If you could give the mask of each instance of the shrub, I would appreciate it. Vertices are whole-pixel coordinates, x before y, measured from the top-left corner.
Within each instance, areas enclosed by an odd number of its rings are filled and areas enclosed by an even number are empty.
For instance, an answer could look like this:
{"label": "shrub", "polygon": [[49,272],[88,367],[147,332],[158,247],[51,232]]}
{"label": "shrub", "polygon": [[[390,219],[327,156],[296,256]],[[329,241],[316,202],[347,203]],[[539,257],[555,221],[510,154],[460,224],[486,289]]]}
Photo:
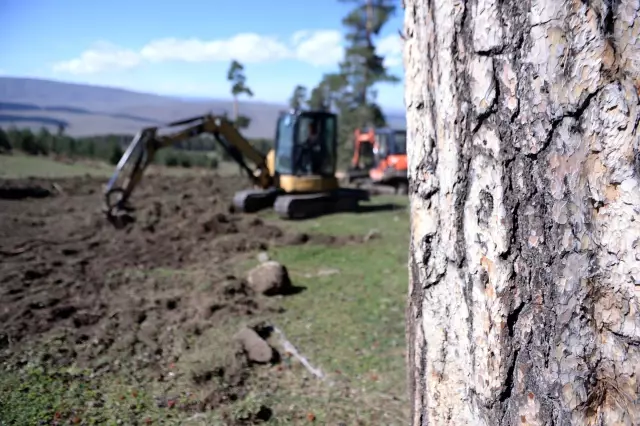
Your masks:
{"label": "shrub", "polygon": [[179,160],[176,154],[172,152],[170,152],[165,156],[164,161],[165,166],[170,167],[177,167],[179,164]]}
{"label": "shrub", "polygon": [[0,128],[0,152],[11,152],[12,150],[12,145],[10,140],[9,137],[5,131]]}
{"label": "shrub", "polygon": [[182,154],[180,160],[180,166],[185,168],[189,168],[192,167],[192,162],[188,155],[186,155]]}
{"label": "shrub", "polygon": [[109,163],[112,165],[117,165],[124,153],[122,149],[119,144],[114,144],[112,150],[112,152],[109,159]]}

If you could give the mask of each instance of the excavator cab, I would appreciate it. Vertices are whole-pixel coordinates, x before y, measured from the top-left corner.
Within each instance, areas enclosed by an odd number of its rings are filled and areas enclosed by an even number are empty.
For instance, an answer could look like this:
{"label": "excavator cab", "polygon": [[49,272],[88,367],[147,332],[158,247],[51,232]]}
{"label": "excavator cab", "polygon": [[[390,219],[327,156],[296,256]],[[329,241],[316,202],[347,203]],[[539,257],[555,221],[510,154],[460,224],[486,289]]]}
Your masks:
{"label": "excavator cab", "polygon": [[372,128],[363,130],[358,128],[354,132],[354,144],[353,155],[349,169],[347,171],[347,177],[349,182],[356,181],[369,178],[369,170],[375,166],[376,159],[374,153],[375,135],[375,130]]}
{"label": "excavator cab", "polygon": [[302,112],[297,114],[282,114],[278,120],[274,147],[276,154],[276,161],[275,170],[276,174],[285,175],[334,177],[336,165],[335,153],[337,145],[336,124],[336,115],[320,112]]}
{"label": "excavator cab", "polygon": [[350,211],[356,209],[359,201],[369,201],[369,194],[365,191],[348,188],[340,188],[338,180],[335,175],[337,166],[337,116],[333,113],[321,111],[294,111],[281,114],[277,122],[274,141],[273,162],[269,167],[273,174],[274,187],[267,189],[250,189],[237,193],[234,199],[234,207],[247,212],[256,211],[273,204],[275,210],[281,217],[292,218],[300,218],[340,211]]}
{"label": "excavator cab", "polygon": [[392,186],[396,188],[397,192],[405,194],[408,188],[406,138],[406,131],[402,130],[387,128],[376,129],[374,150],[375,164],[369,171],[369,177],[374,183]]}

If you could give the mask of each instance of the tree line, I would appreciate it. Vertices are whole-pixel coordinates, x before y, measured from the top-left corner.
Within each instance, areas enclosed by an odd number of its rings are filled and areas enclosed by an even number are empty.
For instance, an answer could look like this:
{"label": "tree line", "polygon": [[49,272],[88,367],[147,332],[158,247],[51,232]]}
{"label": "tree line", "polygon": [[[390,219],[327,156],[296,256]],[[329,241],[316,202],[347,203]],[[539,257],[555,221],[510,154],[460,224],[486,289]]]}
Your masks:
{"label": "tree line", "polygon": [[[343,58],[338,65],[337,71],[324,74],[318,84],[309,91],[306,86],[296,85],[289,100],[289,106],[293,109],[305,109],[335,112],[339,117],[339,159],[341,163],[348,161],[352,145],[351,138],[355,129],[365,127],[383,127],[387,125],[386,117],[377,101],[376,85],[383,83],[395,84],[400,82],[400,78],[390,73],[384,63],[385,58],[377,52],[375,41],[390,18],[395,14],[397,7],[395,0],[340,0],[340,2],[353,4],[353,7],[342,20],[347,44]],[[233,119],[241,129],[249,127],[250,119],[239,112],[238,97],[243,95],[253,97],[254,93],[247,84],[243,65],[233,59],[228,70],[227,79],[231,85],[231,94],[233,98]]]}
{"label": "tree line", "polygon": [[[352,8],[342,20],[342,24],[345,30],[346,49],[336,71],[324,74],[318,84],[310,90],[302,85],[296,85],[289,100],[289,106],[293,109],[305,109],[335,112],[339,117],[339,152],[338,157],[341,164],[347,162],[351,153],[353,131],[357,128],[370,127],[383,127],[387,125],[387,120],[377,100],[376,85],[385,83],[395,84],[400,82],[400,77],[390,73],[384,63],[385,57],[377,51],[376,38],[380,36],[382,30],[397,10],[397,0],[338,0],[342,3],[353,4]],[[253,97],[254,93],[247,84],[243,65],[234,60],[228,69],[227,78],[231,85],[231,93],[234,103],[233,119],[239,128],[249,127],[250,119],[239,112],[238,97],[243,95]]]}
{"label": "tree line", "polygon": [[[51,133],[45,126],[36,132],[29,128],[17,128],[12,126],[6,129],[0,128],[0,153],[10,153],[15,150],[34,156],[52,156],[83,159],[93,159],[103,161],[113,165],[117,164],[133,136],[124,134],[114,134],[75,138],[68,135]],[[171,167],[196,167],[217,168],[220,161],[230,161],[231,159],[226,151],[220,148],[212,135],[200,135],[188,140],[177,143],[173,146],[158,151],[154,159],[154,163]],[[272,145],[272,141],[265,139],[258,139],[250,141],[257,149],[266,154]]]}

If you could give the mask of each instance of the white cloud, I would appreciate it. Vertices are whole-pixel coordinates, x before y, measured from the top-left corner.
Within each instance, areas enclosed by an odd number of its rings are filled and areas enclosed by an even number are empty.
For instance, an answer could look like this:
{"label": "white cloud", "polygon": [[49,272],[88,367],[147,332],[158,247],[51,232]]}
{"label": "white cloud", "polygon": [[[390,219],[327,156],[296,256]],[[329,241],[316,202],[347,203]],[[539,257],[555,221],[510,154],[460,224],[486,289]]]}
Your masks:
{"label": "white cloud", "polygon": [[200,62],[226,61],[236,59],[244,63],[253,63],[284,59],[291,56],[291,51],[288,46],[273,37],[263,36],[253,33],[242,33],[228,39],[207,41],[196,39],[190,39],[182,40],[171,38],[156,40],[149,43],[140,50],[140,57],[146,60],[154,62],[169,61]]}
{"label": "white cloud", "polygon": [[383,38],[378,42],[377,47],[378,54],[379,54],[385,57],[385,66],[390,67],[394,67],[402,65],[403,62],[402,57],[402,41],[399,35],[395,34],[391,34]]}
{"label": "white cloud", "polygon": [[243,63],[254,63],[292,59],[309,63],[315,66],[333,65],[341,58],[343,50],[341,32],[333,30],[319,30],[317,31],[300,31],[295,33],[288,43],[275,37],[249,33],[241,33],[227,39],[211,40],[166,38],[151,41],[138,50],[127,49],[103,42],[96,44],[76,58],[54,64],[53,71],[74,74],[91,74],[135,67],[145,62],[166,62],[171,61],[194,62],[227,62],[234,58]]}
{"label": "white cloud", "polygon": [[[53,64],[53,71],[79,75],[97,74],[102,72],[132,68],[144,63],[152,63],[176,61],[185,62],[226,62],[235,59],[243,63],[262,63],[287,59],[300,61],[319,67],[335,65],[344,56],[343,35],[337,30],[305,30],[294,33],[287,41],[271,36],[252,33],[241,33],[226,39],[213,40],[164,38],[151,41],[137,50],[120,47],[107,42],[99,42],[73,59]],[[385,66],[394,67],[402,65],[401,46],[401,38],[397,35],[393,34],[381,39],[378,43],[378,52],[385,56]]]}
{"label": "white cloud", "polygon": [[300,60],[317,66],[330,65],[336,64],[342,58],[344,50],[342,43],[342,34],[334,30],[314,31],[316,32],[302,31],[296,32],[292,37],[292,42],[295,47],[295,56]]}
{"label": "white cloud", "polygon": [[67,61],[57,63],[53,65],[53,72],[65,72],[73,74],[91,74],[100,72],[107,69],[111,70],[132,68],[140,64],[140,57],[137,52],[129,49],[123,49],[117,46],[107,42],[98,42],[91,48],[85,51],[77,58]]}

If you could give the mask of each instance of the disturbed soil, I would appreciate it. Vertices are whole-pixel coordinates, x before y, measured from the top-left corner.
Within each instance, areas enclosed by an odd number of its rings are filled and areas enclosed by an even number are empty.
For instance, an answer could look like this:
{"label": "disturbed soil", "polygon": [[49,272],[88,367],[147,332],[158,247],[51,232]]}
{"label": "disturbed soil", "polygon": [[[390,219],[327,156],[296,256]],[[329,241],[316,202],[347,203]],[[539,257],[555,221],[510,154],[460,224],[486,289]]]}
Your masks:
{"label": "disturbed soil", "polygon": [[[146,180],[137,188],[133,198],[135,221],[118,230],[101,213],[101,191],[104,180],[82,177],[53,180],[0,180],[0,362],[19,364],[31,361],[33,354],[26,349],[34,342],[54,341],[42,355],[44,361],[57,366],[73,364],[108,373],[125,361],[132,371],[151,371],[157,380],[167,373],[165,366],[176,361],[197,344],[198,337],[230,316],[247,318],[279,309],[276,303],[253,293],[232,265],[271,246],[316,243],[332,245],[359,242],[358,238],[318,236],[289,232],[254,215],[234,213],[230,203],[234,192],[242,187],[243,180],[217,177],[169,177]],[[218,375],[229,385],[239,387],[249,368],[244,360],[233,356],[225,365],[209,365],[191,378],[197,387]],[[241,398],[227,387],[225,391],[215,392],[199,403],[199,409],[210,409],[222,401]]]}

